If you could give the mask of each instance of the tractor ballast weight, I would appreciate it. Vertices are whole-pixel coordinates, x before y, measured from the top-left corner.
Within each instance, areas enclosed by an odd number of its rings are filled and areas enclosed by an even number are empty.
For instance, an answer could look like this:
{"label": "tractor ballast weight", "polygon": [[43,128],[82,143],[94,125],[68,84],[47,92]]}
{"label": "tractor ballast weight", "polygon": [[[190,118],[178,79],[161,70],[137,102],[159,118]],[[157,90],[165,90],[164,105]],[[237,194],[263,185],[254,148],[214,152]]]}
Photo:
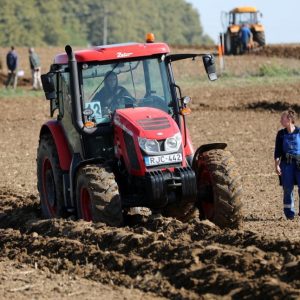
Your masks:
{"label": "tractor ballast weight", "polygon": [[[72,214],[87,221],[104,222],[113,226],[121,226],[133,207],[146,207],[149,211],[157,212],[186,221],[194,217],[196,209],[200,211],[200,218],[209,219],[222,227],[238,227],[240,223],[240,185],[239,178],[230,178],[228,167],[222,158],[226,151],[226,160],[234,164],[231,154],[225,150],[226,144],[221,143],[204,145],[194,152],[186,124],[185,118],[189,97],[183,97],[179,86],[175,83],[171,65],[178,60],[202,57],[205,68],[210,80],[217,79],[213,55],[207,54],[170,54],[168,45],[161,43],[151,43],[102,46],[74,53],[69,45],[65,47],[66,54],[57,55],[49,73],[41,75],[46,98],[50,101],[51,117],[57,109],[57,120],[49,121],[42,126],[37,156],[37,167],[38,187],[43,215],[48,218],[61,217]],[[221,162],[226,179],[223,183],[228,191],[228,197],[221,196],[218,192],[218,183],[214,177],[216,171],[212,160]],[[112,90],[107,82],[112,72],[118,81]],[[112,93],[106,100],[103,95],[108,91]],[[126,90],[126,95],[119,95]]]}

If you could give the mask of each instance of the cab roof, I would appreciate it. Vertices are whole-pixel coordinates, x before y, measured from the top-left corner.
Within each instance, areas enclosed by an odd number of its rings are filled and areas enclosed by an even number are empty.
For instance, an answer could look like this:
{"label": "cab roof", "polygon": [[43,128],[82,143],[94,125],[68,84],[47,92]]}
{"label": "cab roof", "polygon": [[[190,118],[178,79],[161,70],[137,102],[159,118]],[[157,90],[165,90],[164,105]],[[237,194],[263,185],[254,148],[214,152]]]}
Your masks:
{"label": "cab roof", "polygon": [[243,7],[237,7],[235,8],[230,12],[235,13],[253,13],[259,11],[254,7],[249,6],[245,6]]}
{"label": "cab roof", "polygon": [[[170,52],[169,46],[164,43],[125,43],[123,44],[115,44],[102,46],[98,46],[88,49],[76,51],[74,52],[77,61],[80,62],[102,61],[119,60],[121,59],[132,58],[150,56],[157,54],[166,54]],[[68,58],[66,53],[62,53],[55,56],[54,64],[68,64]]]}

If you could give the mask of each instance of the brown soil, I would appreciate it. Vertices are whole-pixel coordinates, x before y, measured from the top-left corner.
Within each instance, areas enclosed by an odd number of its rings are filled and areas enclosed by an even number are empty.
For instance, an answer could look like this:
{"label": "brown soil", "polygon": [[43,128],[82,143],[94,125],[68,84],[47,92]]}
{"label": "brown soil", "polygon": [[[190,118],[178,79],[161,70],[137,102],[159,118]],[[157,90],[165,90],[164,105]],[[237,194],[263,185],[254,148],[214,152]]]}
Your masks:
{"label": "brown soil", "polygon": [[258,50],[257,53],[259,55],[272,56],[290,58],[294,58],[299,59],[300,57],[300,45],[298,44],[289,44],[291,45],[285,44],[281,44],[279,45],[268,45]]}
{"label": "brown soil", "polygon": [[[220,83],[189,86],[184,92],[193,97],[192,115],[187,118],[194,146],[212,142],[227,142],[238,163],[243,180],[243,208],[244,222],[241,230],[221,230],[210,222],[195,220],[187,225],[174,219],[153,216],[131,227],[119,228],[108,227],[101,223],[93,224],[72,219],[64,220],[42,220],[36,186],[36,153],[40,125],[48,119],[48,104],[40,93],[27,98],[23,96],[0,98],[1,103],[0,120],[1,129],[0,138],[1,168],[0,186],[0,298],[19,299],[27,298],[44,299],[54,298],[95,299],[100,297],[110,299],[158,299],[162,297],[173,299],[258,298],[285,298],[292,299],[300,297],[300,243],[299,234],[300,216],[293,221],[286,221],[282,212],[282,192],[273,169],[274,138],[279,127],[279,112],[291,104],[299,113],[300,80],[240,86],[232,84],[224,85],[221,78]],[[235,66],[245,66],[244,61],[261,58],[247,57],[227,59],[228,67],[236,70]]]}

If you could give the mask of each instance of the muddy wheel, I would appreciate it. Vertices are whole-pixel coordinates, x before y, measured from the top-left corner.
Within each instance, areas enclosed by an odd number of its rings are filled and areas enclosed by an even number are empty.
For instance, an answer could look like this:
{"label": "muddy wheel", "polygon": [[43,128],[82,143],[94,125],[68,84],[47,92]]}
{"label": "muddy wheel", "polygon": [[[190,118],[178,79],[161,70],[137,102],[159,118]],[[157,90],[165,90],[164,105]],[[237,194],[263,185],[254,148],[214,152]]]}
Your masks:
{"label": "muddy wheel", "polygon": [[39,146],[37,152],[37,184],[40,197],[41,208],[43,216],[47,218],[55,218],[62,217],[64,213],[63,182],[63,174],[59,164],[59,160],[56,147],[54,141],[50,135],[43,135],[40,139]]}
{"label": "muddy wheel", "polygon": [[88,221],[99,222],[103,222],[111,226],[121,226],[123,223],[123,218],[121,200],[117,184],[113,173],[107,165],[104,164],[99,166],[93,166],[89,165],[85,166],[78,171],[76,182],[76,201],[78,218]]}
{"label": "muddy wheel", "polygon": [[241,192],[242,192],[240,176],[234,159],[232,155],[229,151],[219,149],[215,149],[201,153],[196,153],[193,164],[193,168],[196,172],[198,188],[198,197],[197,204],[199,208],[201,219],[208,219],[217,225],[222,228],[239,228],[242,220],[241,209],[242,204],[241,199]]}
{"label": "muddy wheel", "polygon": [[232,40],[230,32],[228,31],[225,35],[225,54],[230,55],[232,52]]}
{"label": "muddy wheel", "polygon": [[260,46],[265,46],[265,35],[264,31],[260,32],[256,32],[255,37],[255,39],[259,45]]}

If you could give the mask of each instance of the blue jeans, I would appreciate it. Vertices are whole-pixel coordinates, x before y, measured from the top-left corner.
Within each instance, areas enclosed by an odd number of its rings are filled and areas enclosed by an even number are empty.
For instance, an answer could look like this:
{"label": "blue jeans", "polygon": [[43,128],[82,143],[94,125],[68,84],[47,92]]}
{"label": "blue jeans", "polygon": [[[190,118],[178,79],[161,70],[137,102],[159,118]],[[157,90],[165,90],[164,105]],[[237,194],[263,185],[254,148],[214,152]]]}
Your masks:
{"label": "blue jeans", "polygon": [[285,163],[287,162],[283,161],[281,163],[281,170],[282,176],[281,174],[284,197],[283,196],[284,213],[287,218],[294,218],[295,214],[294,200],[293,191],[294,185],[296,180],[298,187],[298,193],[300,198],[300,170],[297,169],[296,164],[294,161],[290,163]]}

